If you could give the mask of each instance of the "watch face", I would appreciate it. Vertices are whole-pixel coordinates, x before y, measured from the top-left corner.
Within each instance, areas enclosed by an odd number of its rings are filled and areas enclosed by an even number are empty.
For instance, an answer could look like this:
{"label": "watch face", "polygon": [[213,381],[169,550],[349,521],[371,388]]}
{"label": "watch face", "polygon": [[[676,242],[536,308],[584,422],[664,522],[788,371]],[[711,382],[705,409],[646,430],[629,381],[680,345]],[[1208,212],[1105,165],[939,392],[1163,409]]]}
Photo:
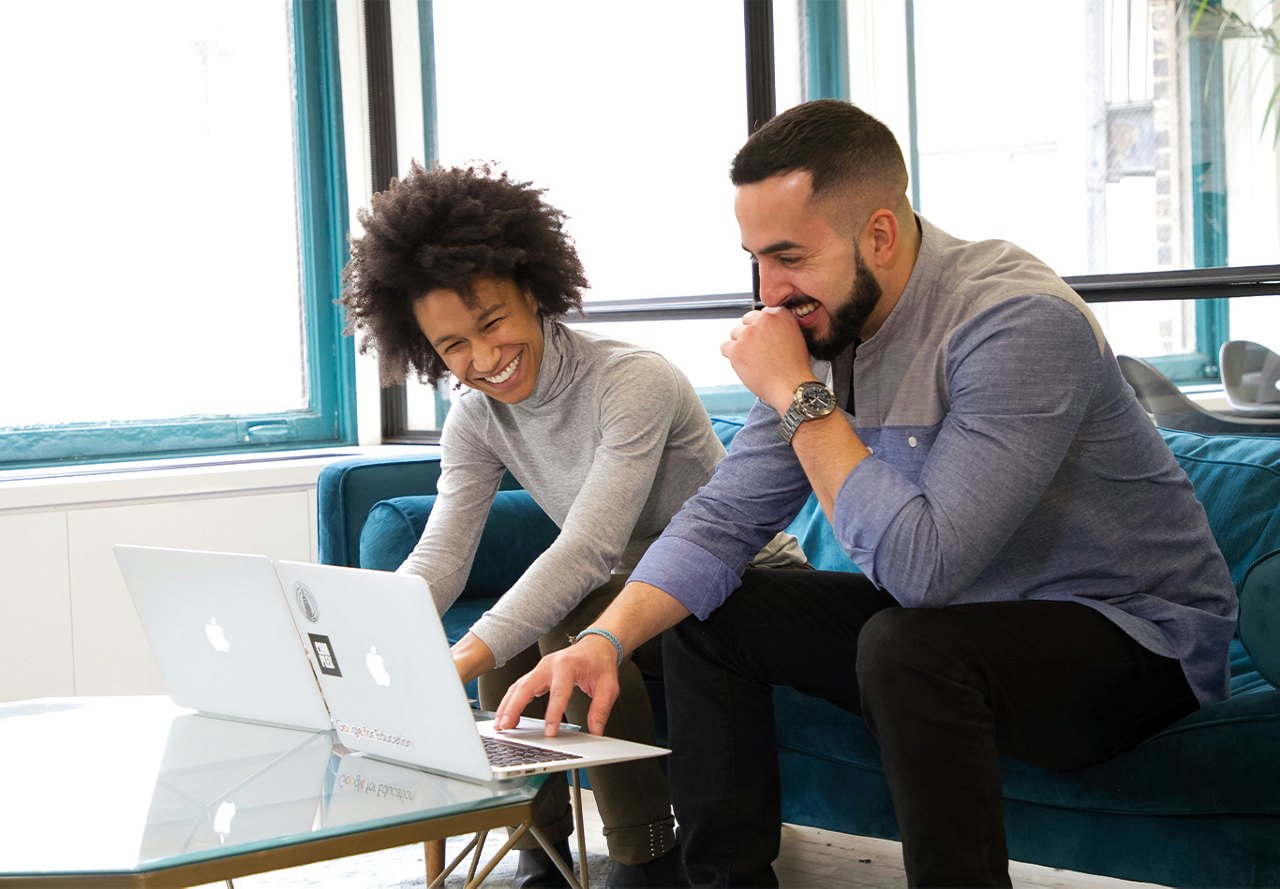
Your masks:
{"label": "watch face", "polygon": [[796,401],[797,406],[807,416],[814,418],[824,416],[832,412],[835,407],[835,400],[834,393],[824,385],[817,383],[811,383],[803,386]]}

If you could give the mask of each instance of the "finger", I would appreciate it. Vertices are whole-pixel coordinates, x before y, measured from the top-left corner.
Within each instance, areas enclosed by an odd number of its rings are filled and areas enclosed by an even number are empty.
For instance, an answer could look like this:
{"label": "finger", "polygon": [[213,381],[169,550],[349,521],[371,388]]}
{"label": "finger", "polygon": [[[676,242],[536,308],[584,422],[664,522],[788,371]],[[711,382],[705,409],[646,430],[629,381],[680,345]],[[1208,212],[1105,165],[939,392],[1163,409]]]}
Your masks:
{"label": "finger", "polygon": [[495,727],[500,730],[512,728],[519,722],[524,710],[533,699],[546,690],[531,683],[532,673],[509,686],[495,713]]}
{"label": "finger", "polygon": [[760,316],[760,310],[753,309],[742,315],[741,324],[744,326],[751,324]]}
{"label": "finger", "polygon": [[552,737],[557,735],[569,699],[574,690],[573,682],[552,682],[545,713],[545,736]]}
{"label": "finger", "polygon": [[596,735],[603,735],[608,717],[619,693],[619,686],[615,675],[601,679],[592,697],[587,716],[587,728],[589,733]]}

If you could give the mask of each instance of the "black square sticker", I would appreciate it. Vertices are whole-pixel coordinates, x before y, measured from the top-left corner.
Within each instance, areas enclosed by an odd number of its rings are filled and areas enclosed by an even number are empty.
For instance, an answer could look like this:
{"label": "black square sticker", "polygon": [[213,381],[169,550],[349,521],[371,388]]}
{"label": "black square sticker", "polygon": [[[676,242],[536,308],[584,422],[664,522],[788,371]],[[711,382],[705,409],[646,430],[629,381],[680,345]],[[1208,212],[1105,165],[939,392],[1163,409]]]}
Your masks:
{"label": "black square sticker", "polygon": [[307,634],[311,642],[317,663],[322,673],[337,677],[342,676],[331,642],[327,636],[315,634]]}

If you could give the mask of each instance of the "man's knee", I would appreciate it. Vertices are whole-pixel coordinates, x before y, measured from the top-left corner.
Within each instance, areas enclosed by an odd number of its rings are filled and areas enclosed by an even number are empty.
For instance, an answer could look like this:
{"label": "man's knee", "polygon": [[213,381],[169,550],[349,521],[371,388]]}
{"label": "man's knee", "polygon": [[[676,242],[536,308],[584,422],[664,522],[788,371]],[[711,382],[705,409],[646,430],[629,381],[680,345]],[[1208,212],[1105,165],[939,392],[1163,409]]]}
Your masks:
{"label": "man's knee", "polygon": [[868,619],[859,636],[856,669],[859,685],[864,696],[878,692],[895,694],[910,686],[919,677],[953,674],[959,655],[955,645],[960,641],[948,628],[944,609],[917,609],[895,608],[882,610]]}
{"label": "man's knee", "polygon": [[899,680],[906,661],[910,660],[912,629],[912,616],[909,609],[887,609],[871,616],[864,625],[859,635],[857,649],[856,670],[859,686],[865,695],[868,691],[883,687],[886,683]]}

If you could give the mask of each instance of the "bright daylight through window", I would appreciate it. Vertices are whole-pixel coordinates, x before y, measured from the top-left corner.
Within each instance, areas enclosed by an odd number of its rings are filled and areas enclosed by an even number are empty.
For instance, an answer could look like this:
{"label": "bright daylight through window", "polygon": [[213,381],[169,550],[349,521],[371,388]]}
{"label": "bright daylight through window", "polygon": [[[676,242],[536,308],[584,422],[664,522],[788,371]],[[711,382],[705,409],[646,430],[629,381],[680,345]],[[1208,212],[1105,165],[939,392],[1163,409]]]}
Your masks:
{"label": "bright daylight through window", "polygon": [[[1066,276],[1274,264],[1280,256],[1276,88],[1280,63],[1273,29],[1277,7],[1268,0],[1094,0],[1028,4],[1022,0],[996,0],[978,7],[941,0],[914,0],[920,210],[961,237],[1004,237],[1031,249]],[[1218,340],[1245,336],[1280,348],[1280,302],[1266,297],[1232,300],[1228,330],[1206,331],[1206,313],[1190,301],[1094,304],[1116,352],[1153,357],[1202,352],[1198,376],[1215,376]]]}
{"label": "bright daylight through window", "polygon": [[[291,5],[285,2],[137,0],[124,4],[83,2],[4,4],[0,11],[0,114],[7,123],[6,162],[0,169],[0,189],[7,209],[3,223],[6,320],[0,375],[6,382],[0,405],[0,430],[34,432],[47,427],[61,433],[90,429],[126,436],[138,421],[272,415],[306,409],[309,400],[300,255]],[[205,442],[190,431],[184,444],[164,444],[163,449],[193,448]]]}
{"label": "bright daylight through window", "polygon": [[[739,245],[727,165],[747,133],[742,3],[663,0],[630,6],[587,0],[540,0],[534,4],[493,0],[433,0],[432,7],[439,160],[447,165],[493,160],[514,177],[546,189],[546,199],[564,212],[591,285],[587,302],[750,292],[750,268]],[[698,387],[728,383],[733,375],[704,330],[665,324],[658,340]],[[438,403],[425,387],[409,385],[410,427],[438,427]],[[631,325],[604,325],[608,335],[640,341]]]}
{"label": "bright daylight through window", "polygon": [[[1274,264],[1280,256],[1276,11],[1273,0],[998,0],[978,5],[941,0],[845,0],[845,14],[815,27],[847,22],[848,83],[833,89],[888,122],[909,155],[917,210],[961,238],[1005,238],[1032,250],[1066,276],[1137,274]],[[592,286],[588,301],[746,292],[748,285],[724,170],[745,136],[741,5],[652,3],[641,8],[568,0],[524,4],[438,0],[433,5],[439,149],[444,163],[496,157],[514,174],[548,188],[548,198],[567,212]],[[1216,383],[1218,347],[1228,338],[1250,338],[1280,350],[1280,296],[1094,303],[1116,352],[1148,357],[1182,382]],[[661,349],[680,365],[704,394],[736,383],[717,349],[725,324],[714,320],[595,322],[586,326]],[[773,3],[779,111],[805,98],[794,85],[833,42],[804,32],[822,18],[796,2]],[[410,426],[421,430],[438,426],[443,401],[410,385]]]}

